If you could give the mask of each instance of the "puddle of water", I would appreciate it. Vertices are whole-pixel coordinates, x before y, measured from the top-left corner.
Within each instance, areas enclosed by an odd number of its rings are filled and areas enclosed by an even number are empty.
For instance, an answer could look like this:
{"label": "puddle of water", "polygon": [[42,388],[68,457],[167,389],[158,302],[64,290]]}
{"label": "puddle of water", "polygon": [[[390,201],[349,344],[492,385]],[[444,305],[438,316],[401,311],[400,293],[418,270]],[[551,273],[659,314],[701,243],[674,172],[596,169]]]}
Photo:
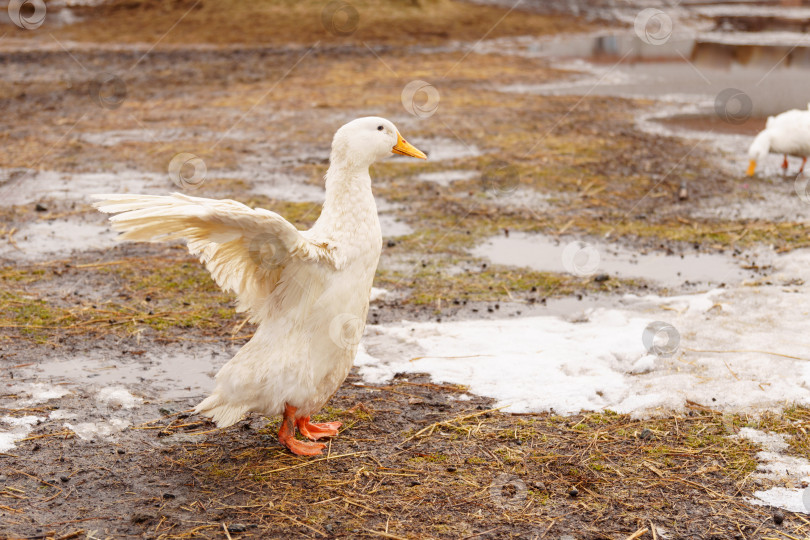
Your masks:
{"label": "puddle of water", "polygon": [[139,129],[135,130],[124,130],[97,132],[87,132],[79,135],[80,140],[94,145],[108,147],[116,146],[123,143],[144,142],[170,142],[189,135],[184,130],[178,129],[166,129],[162,130],[144,129]]}
{"label": "puddle of water", "polygon": [[724,4],[697,6],[692,9],[697,13],[713,19],[716,28],[721,28],[725,30],[752,31],[758,32],[777,29],[781,30],[804,31],[810,19],[810,8],[785,5],[784,6],[741,4]]}
{"label": "puddle of water", "polygon": [[[656,253],[639,253],[608,244],[590,243],[599,255],[598,264],[590,275],[605,273],[613,277],[624,278],[642,278],[669,287],[677,287],[687,283],[713,285],[732,283],[755,277],[754,273],[740,267],[741,262],[723,255],[691,253],[680,255],[668,255]],[[486,258],[497,264],[529,268],[539,271],[565,273],[569,271],[564,264],[564,251],[569,242],[564,240],[555,240],[545,236],[514,233],[509,236],[494,237],[472,250],[473,255]]]}
{"label": "puddle of water", "polygon": [[13,239],[16,244],[16,248],[10,243],[0,243],[0,257],[8,257],[14,259],[34,260],[42,258],[69,254],[76,250],[102,249],[114,246],[116,234],[107,224],[84,223],[64,220],[55,220],[51,221],[38,221],[25,226],[14,234]]}
{"label": "puddle of water", "polygon": [[[500,86],[501,91],[523,93],[561,95],[570,94],[596,94],[622,97],[655,98],[692,104],[702,98],[706,116],[714,116],[715,97],[722,91],[729,88],[741,89],[752,101],[751,116],[764,117],[793,108],[804,109],[807,105],[807,94],[797,80],[806,80],[810,66],[810,43],[802,33],[780,32],[761,33],[713,32],[673,35],[666,43],[655,45],[644,43],[630,30],[622,34],[571,36],[549,41],[535,38],[495,40],[483,45],[481,51],[552,58],[558,68],[589,72],[570,81],[531,85],[523,84]],[[750,127],[734,131],[735,123],[727,123],[728,129],[736,133],[746,132]]]}
{"label": "puddle of water", "polygon": [[[675,35],[664,44],[657,46],[644,43],[630,30],[623,34],[591,36],[568,36],[550,42],[526,37],[499,43],[496,39],[486,45],[490,47],[497,43],[506,54],[550,57],[557,68],[576,70],[583,74],[568,80],[551,83],[504,85],[500,91],[545,95],[604,95],[658,100],[659,104],[655,110],[639,114],[636,123],[637,129],[650,134],[698,139],[728,158],[718,159],[718,164],[730,174],[743,177],[748,161],[746,154],[752,136],[763,128],[765,118],[792,108],[805,109],[809,98],[803,86],[795,81],[807,79],[810,63],[810,43],[804,34],[786,32],[754,33],[728,32],[693,33],[687,37]],[[735,117],[737,101],[730,102],[728,114],[717,110],[719,95],[729,89],[739,89],[750,102],[750,110],[744,113],[744,122]],[[759,166],[758,175],[762,177],[779,177],[781,160],[775,156]],[[781,215],[804,215],[804,210],[793,201],[787,206],[793,210],[786,213],[778,203],[764,212],[779,219]],[[753,189],[764,192],[764,199],[772,199],[769,187]],[[759,218],[753,208],[752,217]],[[790,171],[797,170],[794,162]]]}
{"label": "puddle of water", "polygon": [[[323,203],[325,194],[324,187],[309,184],[298,178],[282,173],[275,173],[264,171],[259,179],[253,173],[247,176],[251,178],[252,186],[251,193],[267,196],[272,199],[296,202],[308,202]],[[245,173],[233,174],[228,173],[219,177],[245,178]]]}
{"label": "puddle of water", "polygon": [[233,355],[224,347],[198,346],[188,351],[176,348],[168,348],[155,354],[147,353],[137,359],[129,358],[111,359],[100,357],[78,357],[46,360],[35,366],[25,369],[27,380],[48,381],[52,384],[74,384],[81,388],[88,386],[135,388],[135,393],[155,397],[161,401],[203,396],[213,389],[215,372]]}
{"label": "puddle of water", "polygon": [[97,193],[143,193],[164,194],[171,191],[178,191],[167,174],[159,174],[128,170],[115,172],[82,173],[72,174],[53,171],[26,171],[16,170],[0,170],[0,205],[25,205],[48,199],[91,202],[89,195]]}
{"label": "puddle of water", "polygon": [[[533,85],[519,84],[500,87],[500,91],[546,95],[560,95],[592,93],[617,97],[652,98],[693,106],[697,104],[702,108],[702,116],[716,118],[715,101],[719,93],[729,88],[739,89],[751,99],[751,116],[765,117],[793,108],[803,109],[807,107],[807,92],[796,81],[807,77],[806,71],[795,67],[775,70],[765,78],[763,68],[751,67],[740,67],[733,69],[701,65],[694,63],[657,62],[651,63],[622,64],[614,66],[589,66],[583,63],[569,64],[568,67],[587,69],[591,74],[570,81]],[[735,122],[725,121],[730,132],[740,133]]]}
{"label": "puddle of water", "polygon": [[431,182],[439,185],[446,186],[454,182],[468,180],[478,177],[481,173],[479,171],[467,170],[450,170],[446,171],[438,171],[419,174],[416,178],[417,181]]}
{"label": "puddle of water", "polygon": [[407,223],[392,215],[386,214],[381,214],[379,218],[383,238],[392,238],[411,234],[413,230]]}
{"label": "puddle of water", "polygon": [[[90,195],[101,193],[136,193],[162,195],[177,191],[183,191],[191,195],[205,196],[205,194],[182,189],[173,182],[167,173],[163,174],[129,170],[116,172],[66,173],[55,171],[38,171],[18,169],[0,170],[0,205],[24,205],[46,200],[77,201],[91,203]],[[262,167],[262,172],[258,173],[252,169],[247,170],[220,172],[208,171],[208,178],[227,179],[251,179],[252,187],[251,192],[275,199],[297,202],[322,202],[324,197],[324,187],[307,184],[303,180],[281,172],[268,171],[266,167]]]}
{"label": "puddle of water", "polygon": [[631,29],[624,33],[602,34],[570,35],[549,39],[526,36],[514,38],[503,38],[486,41],[477,45],[475,51],[481,53],[508,54],[531,57],[547,57],[558,60],[578,58],[585,59],[595,63],[608,62],[615,62],[624,57],[633,62],[649,60],[679,59],[684,55],[688,56],[694,41],[689,36],[673,36],[664,43],[657,45],[648,44],[638,39]]}
{"label": "puddle of water", "polygon": [[421,140],[414,142],[415,146],[423,151],[428,155],[428,159],[432,162],[479,156],[482,155],[482,151],[474,145],[465,144],[455,139],[438,137],[434,138]]}
{"label": "puddle of water", "polygon": [[677,129],[708,133],[733,134],[742,134],[754,136],[765,128],[767,118],[757,116],[751,117],[740,123],[736,124],[731,124],[713,114],[708,115],[692,114],[674,114],[674,115],[662,118],[654,118],[652,120]]}
{"label": "puddle of water", "polygon": [[810,219],[810,205],[797,195],[794,185],[794,175],[801,160],[796,158],[790,159],[790,169],[792,173],[785,177],[780,170],[781,157],[771,156],[758,174],[764,174],[772,179],[740,184],[742,189],[733,205],[729,205],[725,197],[711,197],[697,201],[695,207],[690,210],[690,217],[728,220],[761,220],[773,222],[798,222],[807,223]]}

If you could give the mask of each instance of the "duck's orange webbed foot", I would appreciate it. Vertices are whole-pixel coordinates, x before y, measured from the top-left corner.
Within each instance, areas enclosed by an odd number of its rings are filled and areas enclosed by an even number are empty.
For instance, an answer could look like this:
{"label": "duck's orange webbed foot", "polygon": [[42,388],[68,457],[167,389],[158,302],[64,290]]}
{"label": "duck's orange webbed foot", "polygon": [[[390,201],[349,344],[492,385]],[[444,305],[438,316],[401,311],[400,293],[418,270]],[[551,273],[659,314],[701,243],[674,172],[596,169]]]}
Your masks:
{"label": "duck's orange webbed foot", "polygon": [[321,438],[336,436],[340,427],[342,426],[342,422],[312,423],[310,421],[310,417],[302,417],[295,421],[301,434],[311,440],[317,440]]}
{"label": "duck's orange webbed foot", "polygon": [[[278,433],[279,442],[290,450],[294,454],[304,456],[313,456],[321,454],[321,450],[325,448],[325,444],[302,441],[295,439],[295,429],[296,423],[301,421],[302,419],[295,420],[296,408],[286,404],[284,415],[281,426]],[[308,436],[303,430],[302,435]]]}

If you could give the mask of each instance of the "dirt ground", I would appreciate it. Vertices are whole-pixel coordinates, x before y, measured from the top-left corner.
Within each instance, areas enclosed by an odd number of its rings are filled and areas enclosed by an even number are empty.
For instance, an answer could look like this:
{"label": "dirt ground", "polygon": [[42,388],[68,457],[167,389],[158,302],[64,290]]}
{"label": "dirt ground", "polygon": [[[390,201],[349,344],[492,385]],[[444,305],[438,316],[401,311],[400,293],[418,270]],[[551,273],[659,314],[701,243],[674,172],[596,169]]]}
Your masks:
{"label": "dirt ground", "polygon": [[[105,174],[92,188],[138,188],[157,193],[177,190],[164,171],[178,152],[190,152],[203,159],[209,174],[194,195],[231,198],[280,212],[301,228],[314,222],[332,130],[353,117],[374,114],[391,118],[410,141],[426,150],[452,148],[425,163],[390,161],[374,167],[375,195],[387,202],[386,215],[409,230],[386,241],[375,285],[392,293],[373,304],[368,323],[481,317],[519,312],[552,298],[594,297],[665,288],[642,280],[599,280],[482,263],[467,248],[494,234],[524,231],[618,238],[637,249],[716,252],[766,244],[788,250],[808,244],[803,222],[698,217],[699,202],[756,199],[763,184],[740,184],[702,148],[679,139],[640,133],[632,117],[652,101],[594,96],[535,96],[497,91],[497,85],[556,81],[572,75],[536,58],[470,52],[477,39],[587,31],[607,24],[565,14],[528,12],[440,0],[355,3],[359,23],[337,21],[348,33],[323,28],[324,2],[119,1],[72,11],[78,21],[25,32],[7,24],[1,28],[0,157],[0,234],[10,250],[0,255],[0,413],[13,418],[40,417],[25,438],[0,457],[0,538],[377,538],[724,539],[807,538],[810,522],[805,516],[753,505],[746,501],[763,483],[754,476],[758,446],[734,435],[744,425],[792,435],[791,454],[807,456],[810,410],[792,407],[777,415],[722,415],[707,404],[689,403],[686,412],[642,420],[608,412],[572,415],[502,413],[461,386],[432,384],[427,376],[399,375],[387,386],[370,386],[353,372],[321,415],[345,423],[323,458],[298,458],[281,449],[275,437],[279,419],[252,417],[221,431],[189,411],[204,394],[181,365],[168,373],[191,389],[184,393],[152,376],[157,357],[196,354],[206,358],[200,371],[214,372],[253,332],[203,270],[179,245],[93,245],[29,258],[12,250],[30,224],[67,222],[106,228],[105,218],[92,209],[79,179]],[[40,371],[56,361],[99,362],[99,381],[120,368],[140,404],[99,403],[95,383]],[[429,121],[403,112],[401,88],[416,79],[432,80],[441,95],[439,112]],[[507,170],[507,176],[488,175],[442,184],[419,179],[428,172]],[[76,423],[126,422],[113,436],[81,437]],[[33,384],[55,381],[65,394],[37,401]],[[72,175],[67,187],[37,171],[60,171]],[[531,192],[549,196],[536,206],[521,195]],[[689,185],[689,199],[677,197],[683,182]]]}

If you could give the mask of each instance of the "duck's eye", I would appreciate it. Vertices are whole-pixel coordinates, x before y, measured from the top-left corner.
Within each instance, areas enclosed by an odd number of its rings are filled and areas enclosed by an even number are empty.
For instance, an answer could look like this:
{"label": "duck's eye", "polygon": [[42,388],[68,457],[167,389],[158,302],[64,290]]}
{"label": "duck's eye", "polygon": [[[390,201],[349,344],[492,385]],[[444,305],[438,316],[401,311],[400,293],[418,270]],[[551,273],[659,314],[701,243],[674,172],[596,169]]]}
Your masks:
{"label": "duck's eye", "polygon": [[383,129],[384,129],[382,125],[381,125],[377,127],[378,131],[383,131]]}

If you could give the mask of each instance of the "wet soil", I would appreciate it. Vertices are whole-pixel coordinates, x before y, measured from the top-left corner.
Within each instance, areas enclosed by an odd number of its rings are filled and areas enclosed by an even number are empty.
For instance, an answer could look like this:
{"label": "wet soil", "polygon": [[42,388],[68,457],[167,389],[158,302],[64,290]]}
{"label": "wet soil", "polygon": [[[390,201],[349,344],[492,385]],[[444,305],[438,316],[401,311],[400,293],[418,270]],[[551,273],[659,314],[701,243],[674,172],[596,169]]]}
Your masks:
{"label": "wet soil", "polygon": [[[464,388],[431,383],[427,377],[399,375],[387,386],[368,386],[352,374],[320,417],[345,424],[322,458],[298,458],[279,448],[274,433],[277,423],[253,416],[224,431],[188,413],[195,400],[146,397],[134,414],[116,406],[100,407],[88,387],[72,386],[67,397],[16,409],[12,394],[1,397],[5,413],[35,415],[40,418],[26,439],[3,455],[1,521],[6,538],[63,538],[71,534],[89,538],[215,538],[230,535],[235,538],[347,537],[454,538],[469,536],[517,538],[574,534],[583,539],[613,538],[654,526],[660,538],[722,538],[731,531],[742,531],[750,539],[775,533],[768,510],[747,505],[739,496],[749,465],[734,474],[714,473],[718,459],[734,459],[754,447],[741,441],[727,447],[690,448],[695,431],[725,432],[730,419],[698,409],[685,417],[643,422],[620,416],[507,415],[489,409],[489,401],[466,393]],[[91,437],[63,420],[82,410],[97,424],[124,416],[131,426],[110,436]],[[154,349],[159,344],[118,342],[122,354]],[[66,352],[81,356],[86,349],[109,350],[109,339],[90,347],[69,347]],[[21,368],[11,368],[2,376],[7,387]],[[789,517],[777,529],[789,529],[800,523]],[[666,428],[674,420],[679,430]]]}
{"label": "wet soil", "polygon": [[[274,3],[224,17],[229,2],[113,2],[99,10],[75,9],[79,22],[0,39],[3,65],[0,104],[0,228],[3,289],[0,337],[0,414],[8,427],[32,415],[30,431],[0,456],[0,538],[219,538],[360,537],[417,538],[623,538],[654,527],[658,538],[763,538],[778,532],[807,533],[803,519],[748,504],[756,446],[732,438],[735,427],[755,420],[723,417],[702,404],[691,404],[690,413],[644,422],[620,414],[510,415],[488,410],[492,402],[454,386],[432,384],[427,376],[399,375],[387,386],[367,386],[353,373],[324,411],[323,418],[345,422],[324,460],[300,459],[280,449],[274,434],[277,420],[252,417],[223,432],[187,411],[209,391],[213,374],[253,332],[182,246],[112,245],[86,195],[107,191],[162,193],[179,189],[201,196],[234,198],[280,212],[301,228],[315,221],[332,130],[346,120],[371,113],[390,117],[432,160],[418,166],[394,160],[375,167],[375,191],[389,229],[377,284],[390,290],[370,311],[369,322],[504,317],[536,312],[570,313],[584,304],[612,303],[620,293],[663,288],[663,284],[573,279],[545,266],[531,273],[512,260],[493,265],[470,250],[503,231],[606,237],[621,248],[712,254],[747,246],[791,249],[806,243],[807,233],[798,210],[777,224],[750,216],[701,215],[703,200],[720,209],[750,195],[707,147],[670,135],[639,131],[635,114],[659,106],[647,97],[506,92],[579,77],[544,57],[474,49],[478,40],[592,31],[602,2],[550,17],[505,9],[434,2],[361,5],[364,24],[356,34],[341,37],[323,30],[320,3]],[[432,80],[441,93],[440,111],[430,120],[403,111],[401,89],[412,79]],[[168,162],[181,151],[202,157],[209,173],[198,190],[176,185],[166,173]],[[137,404],[99,400],[102,390],[124,388]],[[504,184],[487,182],[505,162],[517,170]],[[791,431],[808,424],[805,410],[790,415]],[[98,81],[114,82],[100,95]],[[677,196],[688,181],[689,198]]]}

